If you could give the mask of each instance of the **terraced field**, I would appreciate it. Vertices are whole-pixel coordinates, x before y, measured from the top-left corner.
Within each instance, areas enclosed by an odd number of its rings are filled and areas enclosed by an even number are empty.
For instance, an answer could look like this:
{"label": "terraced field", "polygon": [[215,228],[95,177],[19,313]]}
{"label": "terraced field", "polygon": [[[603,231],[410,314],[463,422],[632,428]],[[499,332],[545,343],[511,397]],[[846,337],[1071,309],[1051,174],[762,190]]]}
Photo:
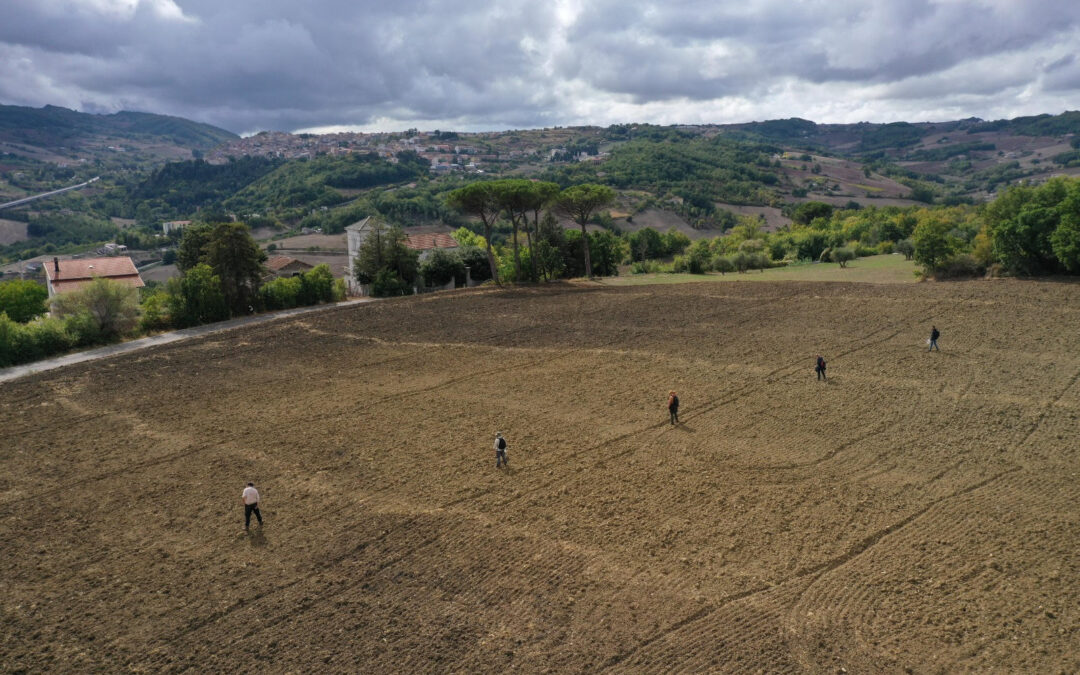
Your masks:
{"label": "terraced field", "polygon": [[[466,292],[368,304],[272,323],[34,376],[4,386],[0,407],[0,670],[36,672],[434,672],[1073,672],[1080,670],[1080,288],[1073,283],[985,282],[893,285],[762,283],[605,288],[565,285],[537,289]],[[266,526],[245,536],[238,496],[247,479],[261,487]],[[490,443],[497,429],[509,439],[511,469],[497,472]],[[664,406],[668,388],[680,391],[683,425],[670,426]],[[931,322],[942,330],[941,353],[924,352]],[[829,383],[814,381],[815,354],[829,359]]]}

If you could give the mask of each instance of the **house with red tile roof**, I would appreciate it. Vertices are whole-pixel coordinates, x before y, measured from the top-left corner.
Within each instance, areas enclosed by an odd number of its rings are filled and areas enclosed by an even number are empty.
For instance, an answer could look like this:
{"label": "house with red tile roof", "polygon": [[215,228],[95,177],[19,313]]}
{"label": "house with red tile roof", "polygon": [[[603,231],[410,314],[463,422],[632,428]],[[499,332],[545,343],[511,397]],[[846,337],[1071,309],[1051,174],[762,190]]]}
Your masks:
{"label": "house with red tile roof", "polygon": [[405,245],[409,248],[420,252],[421,259],[429,255],[436,249],[447,249],[458,248],[459,244],[450,234],[442,233],[429,233],[427,234],[408,234]]}
{"label": "house with red tile roof", "polygon": [[274,278],[298,276],[309,270],[313,269],[313,265],[292,257],[284,256],[271,256],[266,260],[265,265],[269,273],[269,278]]}
{"label": "house with red tile roof", "polygon": [[45,263],[46,285],[50,297],[62,293],[78,290],[96,278],[104,278],[137,288],[145,285],[131,258],[126,256],[63,260],[54,257],[52,263]]}

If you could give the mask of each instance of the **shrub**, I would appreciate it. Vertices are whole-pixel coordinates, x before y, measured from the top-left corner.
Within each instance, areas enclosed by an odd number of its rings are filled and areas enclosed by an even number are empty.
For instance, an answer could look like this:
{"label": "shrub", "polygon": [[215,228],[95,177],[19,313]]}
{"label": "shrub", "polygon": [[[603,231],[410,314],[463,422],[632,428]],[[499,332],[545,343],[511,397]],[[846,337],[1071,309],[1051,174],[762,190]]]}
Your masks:
{"label": "shrub", "polygon": [[136,289],[124,284],[102,278],[97,278],[79,290],[58,295],[52,299],[52,312],[58,317],[69,321],[69,330],[75,334],[80,345],[114,341],[131,334],[138,321],[138,293]]}
{"label": "shrub", "polygon": [[904,255],[906,260],[911,260],[915,249],[913,241],[910,239],[903,239],[903,240],[896,242],[894,249],[895,251]]}
{"label": "shrub", "polygon": [[972,255],[964,254],[959,254],[949,258],[939,264],[931,270],[931,274],[937,279],[948,279],[974,277],[983,275],[985,270]]}
{"label": "shrub", "polygon": [[730,258],[723,256],[717,256],[714,258],[713,265],[714,269],[724,274],[736,270],[736,266]]}
{"label": "shrub", "polygon": [[140,306],[141,314],[139,321],[140,330],[147,333],[166,330],[171,327],[171,321],[168,312],[168,304],[169,298],[168,293],[162,290],[157,290],[146,297]]}
{"label": "shrub", "polygon": [[681,273],[702,274],[706,272],[706,265],[700,256],[690,255],[688,254],[676,256],[672,264],[672,271]]}
{"label": "shrub", "polygon": [[894,249],[894,243],[891,241],[883,241],[878,244],[877,251],[880,254],[891,254]]}
{"label": "shrub", "polygon": [[437,249],[420,265],[420,273],[426,285],[431,286],[441,286],[449,283],[452,278],[457,285],[464,285],[466,280],[466,270],[465,265],[458,253],[442,249]]}
{"label": "shrub", "polygon": [[312,305],[324,302],[333,302],[335,298],[334,285],[335,281],[328,264],[320,264],[309,270],[300,277],[301,287],[297,301],[299,305]]}
{"label": "shrub", "polygon": [[481,282],[491,278],[491,273],[486,251],[482,248],[476,246],[464,245],[459,250],[458,255],[464,266],[469,267],[469,275],[473,281]]}
{"label": "shrub", "polygon": [[184,277],[170,279],[167,286],[169,296],[168,303],[169,312],[173,325],[180,328],[224,320],[229,318],[229,311],[221,288],[220,279],[207,264],[199,264],[185,272]]}
{"label": "shrub", "polygon": [[856,243],[851,247],[856,258],[858,258],[876,255],[880,249],[859,243]]}
{"label": "shrub", "polygon": [[663,266],[659,261],[652,260],[634,262],[631,266],[630,269],[631,274],[643,274],[658,273],[663,271]]}
{"label": "shrub", "polygon": [[46,302],[49,293],[45,287],[35,282],[26,280],[13,280],[11,281],[0,282],[0,312],[6,313],[11,320],[21,323],[25,323],[47,311]]}
{"label": "shrub", "polygon": [[73,346],[74,341],[65,329],[63,322],[54,318],[42,319],[26,324],[17,323],[0,311],[0,368],[36,360],[66,351]]}
{"label": "shrub", "polygon": [[286,277],[275,279],[263,285],[260,289],[261,302],[267,310],[278,310],[292,308],[298,306],[303,287],[302,277]]}
{"label": "shrub", "polygon": [[841,268],[846,267],[847,263],[856,258],[855,251],[847,247],[832,249],[830,256],[830,260],[839,264]]}
{"label": "shrub", "polygon": [[372,295],[375,297],[390,297],[411,295],[413,291],[412,286],[398,275],[396,271],[387,268],[383,268],[378,271],[372,283]]}
{"label": "shrub", "polygon": [[728,258],[734,267],[739,273],[743,273],[752,266],[753,262],[752,257],[744,252],[740,251]]}

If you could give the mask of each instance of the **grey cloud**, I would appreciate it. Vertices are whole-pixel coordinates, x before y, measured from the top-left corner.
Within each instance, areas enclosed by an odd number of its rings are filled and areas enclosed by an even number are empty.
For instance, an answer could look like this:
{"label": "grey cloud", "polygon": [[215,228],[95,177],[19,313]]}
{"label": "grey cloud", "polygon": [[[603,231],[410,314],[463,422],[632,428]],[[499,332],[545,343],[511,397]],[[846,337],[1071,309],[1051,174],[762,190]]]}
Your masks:
{"label": "grey cloud", "polygon": [[[945,95],[967,97],[975,115],[1002,107],[996,98],[1027,84],[1060,93],[1078,89],[1077,65],[1065,55],[1080,35],[1080,22],[1073,2],[1046,0],[1036,8],[1006,0],[899,0],[868,3],[860,0],[746,0],[738,3],[697,0],[582,0],[580,11],[569,25],[560,24],[559,5],[528,0],[479,0],[465,4],[433,0],[174,0],[187,20],[154,8],[169,0],[142,0],[133,13],[102,10],[102,0],[9,0],[0,29],[0,100],[33,105],[52,103],[104,110],[126,107],[187,116],[241,131],[368,123],[382,117],[403,120],[455,120],[472,127],[531,126],[604,121],[577,118],[574,109],[605,110],[604,101],[656,108],[671,102],[709,106],[728,100],[761,101],[760,110],[835,109],[830,100],[769,101],[797,82],[802,95],[824,97],[874,86],[876,111]],[[850,103],[850,110],[865,111],[866,100]]]}

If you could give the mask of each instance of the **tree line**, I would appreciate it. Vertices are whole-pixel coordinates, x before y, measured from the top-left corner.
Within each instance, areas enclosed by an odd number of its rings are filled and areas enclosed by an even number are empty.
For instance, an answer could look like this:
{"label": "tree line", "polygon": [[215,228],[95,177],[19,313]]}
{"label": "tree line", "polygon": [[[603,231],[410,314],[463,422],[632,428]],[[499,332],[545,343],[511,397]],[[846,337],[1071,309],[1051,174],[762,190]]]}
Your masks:
{"label": "tree line", "polygon": [[334,279],[328,265],[319,265],[298,276],[266,280],[265,253],[261,251],[243,222],[198,223],[185,229],[177,254],[177,264],[182,274],[164,285],[150,284],[141,290],[100,277],[79,290],[60,294],[48,301],[45,287],[33,281],[14,280],[0,283],[0,367],[42,359],[71,349],[109,343],[143,334],[219,321],[264,310],[272,310],[337,301],[345,297],[344,283]]}

